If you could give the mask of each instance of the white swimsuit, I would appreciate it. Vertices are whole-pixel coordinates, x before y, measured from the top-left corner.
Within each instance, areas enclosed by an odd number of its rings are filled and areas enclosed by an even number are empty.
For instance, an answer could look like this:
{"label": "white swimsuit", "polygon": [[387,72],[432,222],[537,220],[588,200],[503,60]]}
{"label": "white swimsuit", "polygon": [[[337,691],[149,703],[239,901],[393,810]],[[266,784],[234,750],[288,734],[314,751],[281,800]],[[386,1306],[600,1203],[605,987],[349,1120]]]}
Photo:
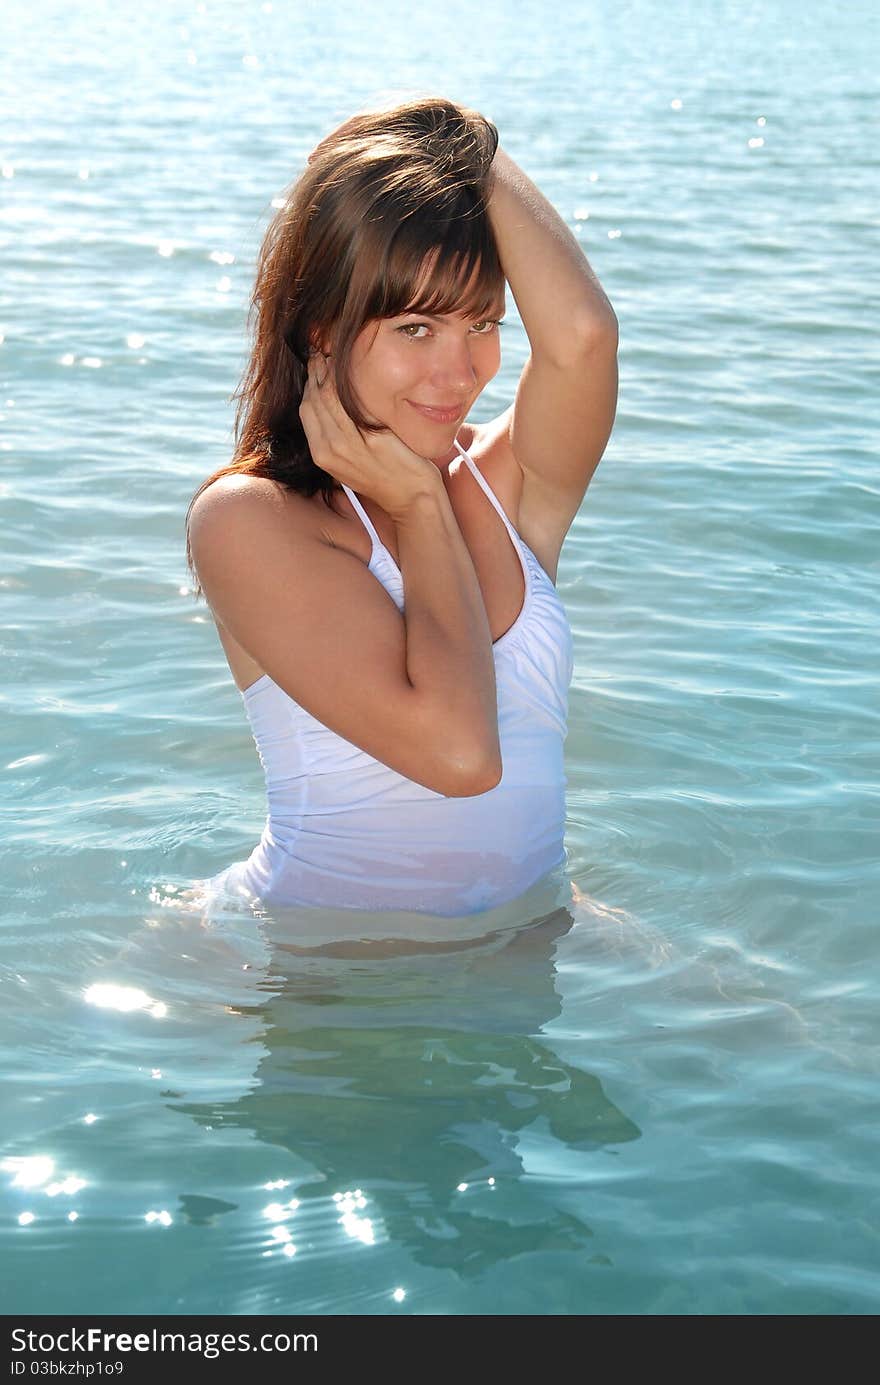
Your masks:
{"label": "white swimsuit", "polygon": [[[455,917],[479,913],[515,899],[564,863],[565,785],[563,753],[573,661],[572,631],[553,583],[515,530],[477,466],[456,441],[459,452],[504,523],[521,561],[525,579],[524,605],[510,629],[493,645],[503,777],[495,788],[474,797],[447,797],[408,779],[325,727],[265,674],[241,693],[265,775],[268,815],[261,839],[248,860],[235,863],[208,883],[214,888],[252,897],[266,905],[381,911],[401,910]],[[369,568],[403,612],[404,592],[401,573],[354,492],[343,487],[373,540]]]}

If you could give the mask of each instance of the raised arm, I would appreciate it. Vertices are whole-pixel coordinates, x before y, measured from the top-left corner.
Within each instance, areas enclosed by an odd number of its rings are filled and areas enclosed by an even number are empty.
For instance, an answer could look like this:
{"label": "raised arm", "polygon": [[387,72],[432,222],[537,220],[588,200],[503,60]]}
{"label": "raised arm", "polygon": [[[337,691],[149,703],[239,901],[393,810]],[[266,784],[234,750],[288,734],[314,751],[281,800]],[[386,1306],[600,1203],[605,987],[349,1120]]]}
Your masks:
{"label": "raised arm", "polygon": [[493,184],[488,210],[503,266],[532,350],[522,373],[507,425],[511,448],[524,476],[520,513],[522,527],[562,542],[607,444],[616,412],[618,381],[617,361],[618,327],[616,314],[580,246],[552,205],[506,152],[499,147],[492,164]]}

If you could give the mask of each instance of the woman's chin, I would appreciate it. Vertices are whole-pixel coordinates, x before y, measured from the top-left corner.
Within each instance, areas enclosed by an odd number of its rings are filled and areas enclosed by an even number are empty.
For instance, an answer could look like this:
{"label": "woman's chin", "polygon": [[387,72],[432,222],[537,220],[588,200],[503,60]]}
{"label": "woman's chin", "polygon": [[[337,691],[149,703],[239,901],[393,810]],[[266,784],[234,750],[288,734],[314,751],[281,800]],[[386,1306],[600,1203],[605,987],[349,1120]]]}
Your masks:
{"label": "woman's chin", "polygon": [[453,444],[442,457],[433,459],[434,463],[441,471],[446,471],[449,466],[459,455],[457,448]]}
{"label": "woman's chin", "polygon": [[430,461],[441,471],[445,471],[453,460],[459,455],[452,438],[443,451],[438,453],[436,439],[429,451],[425,450],[413,449],[419,451],[419,455],[425,456]]}
{"label": "woman's chin", "polygon": [[411,408],[399,409],[393,414],[393,423],[383,419],[382,424],[396,434],[402,443],[417,455],[431,461],[441,469],[445,469],[458,454],[455,445],[455,440],[462,425],[461,416],[447,422],[441,423],[421,417]]}
{"label": "woman's chin", "polygon": [[398,434],[407,447],[418,455],[432,462],[441,469],[445,469],[454,458],[458,455],[454,440],[458,430],[454,423],[442,429],[432,426],[425,430],[409,429]]}

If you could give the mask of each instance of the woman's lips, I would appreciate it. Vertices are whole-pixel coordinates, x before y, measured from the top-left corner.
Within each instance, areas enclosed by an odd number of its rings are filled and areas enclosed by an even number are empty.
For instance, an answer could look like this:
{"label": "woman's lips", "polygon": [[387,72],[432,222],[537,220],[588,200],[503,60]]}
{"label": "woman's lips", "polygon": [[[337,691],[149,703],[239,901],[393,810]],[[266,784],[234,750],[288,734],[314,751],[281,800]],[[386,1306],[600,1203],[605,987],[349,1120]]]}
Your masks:
{"label": "woman's lips", "polygon": [[408,400],[412,407],[429,419],[438,423],[448,424],[458,419],[462,413],[462,406],[454,406],[450,408],[439,408],[421,404]]}

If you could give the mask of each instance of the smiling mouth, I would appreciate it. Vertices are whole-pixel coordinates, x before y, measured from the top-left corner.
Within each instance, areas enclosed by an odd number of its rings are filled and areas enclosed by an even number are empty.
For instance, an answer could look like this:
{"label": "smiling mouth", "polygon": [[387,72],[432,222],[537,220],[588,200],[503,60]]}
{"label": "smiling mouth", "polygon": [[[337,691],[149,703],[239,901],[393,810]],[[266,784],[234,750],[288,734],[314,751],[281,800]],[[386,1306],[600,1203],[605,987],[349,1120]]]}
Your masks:
{"label": "smiling mouth", "polygon": [[412,406],[426,417],[438,423],[450,423],[461,417],[463,410],[463,405],[455,405],[448,407],[440,407],[424,405],[414,401],[406,400]]}

